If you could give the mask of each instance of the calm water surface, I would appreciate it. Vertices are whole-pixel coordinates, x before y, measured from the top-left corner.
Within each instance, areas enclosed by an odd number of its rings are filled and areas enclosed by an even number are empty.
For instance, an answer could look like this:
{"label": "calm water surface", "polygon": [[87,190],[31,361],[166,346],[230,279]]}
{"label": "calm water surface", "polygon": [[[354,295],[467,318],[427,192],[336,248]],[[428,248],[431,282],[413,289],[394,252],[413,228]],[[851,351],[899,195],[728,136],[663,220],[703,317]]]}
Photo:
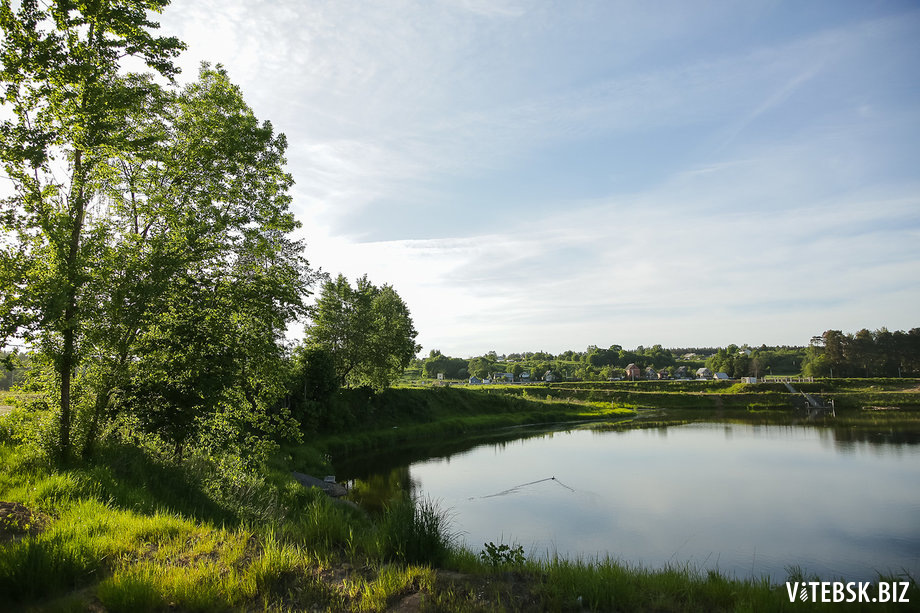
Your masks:
{"label": "calm water surface", "polygon": [[[761,426],[709,423],[660,428],[602,432],[587,430],[562,431],[505,443],[483,445],[443,458],[430,459],[384,471],[365,468],[361,477],[381,482],[409,484],[415,494],[435,499],[452,513],[454,528],[475,552],[488,541],[521,544],[530,556],[609,557],[654,568],[671,564],[718,570],[739,577],[769,575],[776,581],[785,580],[787,567],[796,565],[825,579],[874,580],[879,572],[920,574],[920,444],[840,440],[831,429],[797,426]],[[370,458],[365,466],[381,466],[380,462]]]}

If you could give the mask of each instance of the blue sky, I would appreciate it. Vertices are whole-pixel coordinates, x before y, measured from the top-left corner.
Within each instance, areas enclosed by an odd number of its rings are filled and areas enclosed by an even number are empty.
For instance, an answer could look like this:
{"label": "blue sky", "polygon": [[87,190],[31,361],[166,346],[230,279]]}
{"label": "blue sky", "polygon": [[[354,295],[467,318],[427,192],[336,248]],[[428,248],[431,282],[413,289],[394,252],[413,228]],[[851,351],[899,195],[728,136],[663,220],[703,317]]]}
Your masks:
{"label": "blue sky", "polygon": [[920,4],[914,2],[828,1],[664,2],[479,0],[178,0],[159,17],[164,31],[187,41],[183,79],[193,78],[202,59],[224,65],[255,111],[289,137],[289,169],[295,178],[294,203],[313,264],[328,272],[393,284],[413,312],[424,354],[435,348],[459,356],[531,350],[561,351],[596,344],[683,346],[801,344],[827,329],[909,329],[920,324]]}

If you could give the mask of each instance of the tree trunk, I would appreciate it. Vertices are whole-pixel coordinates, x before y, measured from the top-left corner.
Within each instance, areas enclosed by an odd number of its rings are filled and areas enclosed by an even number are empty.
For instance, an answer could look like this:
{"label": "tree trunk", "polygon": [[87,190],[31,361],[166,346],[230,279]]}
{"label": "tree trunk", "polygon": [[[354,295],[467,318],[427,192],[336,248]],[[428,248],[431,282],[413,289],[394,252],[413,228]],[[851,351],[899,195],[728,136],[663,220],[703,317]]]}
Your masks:
{"label": "tree trunk", "polygon": [[89,458],[94,454],[95,448],[95,444],[98,433],[99,423],[102,415],[105,411],[108,405],[112,392],[112,386],[106,384],[103,389],[98,392],[96,398],[90,424],[87,432],[82,451],[82,456],[85,460]]}
{"label": "tree trunk", "polygon": [[72,212],[71,217],[73,223],[65,265],[67,292],[62,324],[62,335],[63,345],[59,365],[61,381],[60,400],[61,409],[59,450],[61,461],[66,464],[70,460],[72,411],[71,407],[71,381],[76,362],[75,340],[77,323],[77,288],[79,272],[79,251],[85,208],[84,173],[81,150],[77,149],[74,153],[73,191],[71,193]]}
{"label": "tree trunk", "polygon": [[[66,465],[70,459],[71,404],[71,377],[73,370],[74,344],[74,331],[71,326],[66,326],[63,333],[63,349],[59,364],[61,381],[60,398],[60,406],[61,410],[59,432],[59,453],[61,462]],[[70,320],[65,313],[65,322]]]}

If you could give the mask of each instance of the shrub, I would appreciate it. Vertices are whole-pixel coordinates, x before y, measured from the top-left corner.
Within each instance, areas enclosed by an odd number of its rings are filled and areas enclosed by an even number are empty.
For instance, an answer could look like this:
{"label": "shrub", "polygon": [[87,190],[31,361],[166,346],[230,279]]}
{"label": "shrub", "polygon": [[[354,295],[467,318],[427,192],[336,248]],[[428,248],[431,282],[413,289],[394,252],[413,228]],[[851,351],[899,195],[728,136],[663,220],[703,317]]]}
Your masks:
{"label": "shrub", "polygon": [[484,544],[485,549],[480,552],[479,556],[482,561],[494,568],[509,566],[513,566],[518,567],[524,564],[525,558],[522,546],[518,545],[513,548],[505,544],[496,545],[491,541]]}

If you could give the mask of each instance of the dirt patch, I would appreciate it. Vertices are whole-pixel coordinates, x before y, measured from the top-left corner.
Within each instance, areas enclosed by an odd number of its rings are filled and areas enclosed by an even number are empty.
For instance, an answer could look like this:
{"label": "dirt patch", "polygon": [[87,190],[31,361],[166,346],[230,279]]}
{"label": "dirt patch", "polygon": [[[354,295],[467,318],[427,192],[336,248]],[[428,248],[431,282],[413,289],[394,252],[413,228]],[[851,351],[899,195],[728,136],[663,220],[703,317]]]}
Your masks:
{"label": "dirt patch", "polygon": [[423,596],[420,592],[416,592],[405,597],[393,607],[388,610],[392,613],[414,613],[422,610]]}
{"label": "dirt patch", "polygon": [[47,519],[41,514],[32,511],[20,503],[0,501],[0,543],[18,540],[27,535],[34,535],[40,533],[44,528]]}
{"label": "dirt patch", "polygon": [[[438,570],[435,591],[440,594],[453,594],[454,604],[460,608],[475,611],[493,610],[497,607],[512,611],[526,611],[539,609],[540,600],[538,595],[541,579],[531,574],[513,571],[478,574],[467,574],[445,570]],[[406,611],[416,611],[411,606],[421,604],[424,611],[424,594],[419,598],[405,598],[398,604],[404,608],[393,610]]]}

